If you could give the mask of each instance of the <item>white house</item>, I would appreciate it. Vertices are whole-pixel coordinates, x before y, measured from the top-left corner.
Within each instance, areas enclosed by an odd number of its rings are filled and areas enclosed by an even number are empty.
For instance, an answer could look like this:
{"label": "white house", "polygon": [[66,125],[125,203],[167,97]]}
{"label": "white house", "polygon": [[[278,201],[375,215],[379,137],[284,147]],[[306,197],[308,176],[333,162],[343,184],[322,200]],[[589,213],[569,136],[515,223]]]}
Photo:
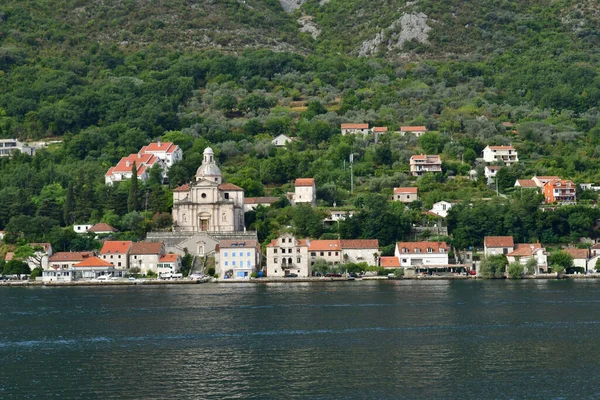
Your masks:
{"label": "white house", "polygon": [[426,155],[422,154],[420,155],[415,155],[411,156],[410,161],[410,169],[411,175],[416,176],[421,176],[428,172],[437,173],[442,173],[442,163],[441,159],[439,155]]}
{"label": "white house", "polygon": [[292,139],[286,135],[282,134],[280,134],[271,141],[272,144],[277,147],[283,147],[287,145],[288,143],[292,142]]}
{"label": "white house", "polygon": [[266,207],[268,207],[281,199],[278,197],[253,197],[251,198],[244,198],[244,212],[255,210],[259,205]]}
{"label": "white house", "polygon": [[341,125],[341,133],[342,135],[351,134],[369,134],[370,132],[369,125],[367,124],[345,123]]}
{"label": "white house", "polygon": [[35,154],[35,148],[27,145],[21,142],[16,139],[0,139],[0,157],[8,157],[12,155],[16,151],[32,156]]}
{"label": "white house", "polygon": [[419,266],[439,266],[448,265],[449,261],[448,257],[449,247],[445,242],[436,242],[423,241],[419,242],[397,242],[395,249],[395,256],[400,262],[400,267]]}
{"label": "white house", "polygon": [[291,274],[295,274],[299,277],[307,277],[311,276],[311,270],[309,258],[307,239],[296,239],[295,236],[289,233],[285,233],[270,242],[266,247],[267,258],[266,263],[267,277],[283,277]]}
{"label": "white house", "polygon": [[502,254],[507,255],[514,251],[514,240],[512,236],[484,236],[484,253],[486,256],[495,255],[500,255]]}
{"label": "white house", "polygon": [[[513,263],[517,261],[524,266],[525,266],[532,257],[536,260],[536,265],[534,273],[537,274],[541,271],[547,271],[548,267],[546,249],[542,247],[540,243],[533,243],[531,244],[518,244],[514,245],[514,250],[506,254],[508,263]],[[503,254],[504,248],[496,248],[498,254]],[[504,244],[511,244],[507,239]],[[497,244],[503,244],[501,239]],[[498,238],[508,238],[510,237],[495,237]]]}
{"label": "white house", "polygon": [[249,239],[251,240],[221,240],[216,248],[215,259],[215,269],[220,278],[227,279],[250,279],[252,272],[257,271],[260,266],[260,246],[257,240]]}
{"label": "white house", "polygon": [[407,203],[411,203],[411,202],[419,200],[418,193],[418,187],[400,187],[398,188],[394,188],[393,200],[402,202]]}
{"label": "white house", "polygon": [[100,222],[94,225],[87,230],[88,233],[93,233],[97,235],[106,234],[112,234],[117,232],[119,231],[115,228],[105,223]]}
{"label": "white house", "polygon": [[355,240],[341,240],[342,258],[343,262],[360,263],[365,262],[370,266],[374,266],[378,265],[379,251],[378,239],[357,239]]}
{"label": "white house", "polygon": [[174,164],[182,160],[183,156],[183,152],[179,146],[173,143],[169,142],[164,142],[158,141],[145,146],[140,149],[140,153],[145,154],[149,154],[153,155],[164,162],[164,166],[165,172]]}
{"label": "white house", "polygon": [[518,154],[513,146],[486,146],[483,151],[483,158],[486,163],[502,162],[508,166],[518,162]]}
{"label": "white house", "polygon": [[[563,250],[570,255],[573,259],[573,266],[576,268],[582,268],[583,271],[588,271],[588,260],[591,252],[587,249],[568,248]],[[595,268],[595,265],[592,269],[592,272]]]}
{"label": "white house", "polygon": [[408,133],[412,133],[417,137],[423,136],[422,135],[427,132],[426,126],[401,126],[401,127],[400,131],[402,136],[403,136]]}
{"label": "white house", "polygon": [[315,180],[312,178],[299,178],[295,180],[295,191],[292,195],[291,200],[292,204],[307,203],[313,206],[316,206],[316,191]]}
{"label": "white house", "polygon": [[105,241],[99,255],[101,259],[110,263],[117,269],[129,269],[129,253],[133,242],[129,241]]}
{"label": "white house", "polygon": [[181,262],[182,260],[180,255],[172,253],[168,253],[170,254],[165,254],[160,257],[157,267],[158,275],[172,273],[177,273],[181,268]]}
{"label": "white house", "polygon": [[154,273],[158,273],[158,265],[161,258],[165,253],[163,242],[133,242],[129,252],[129,264],[130,268],[139,268],[142,274],[147,274],[149,270]]}
{"label": "white house", "polygon": [[49,257],[48,264],[48,270],[67,270],[71,269],[74,265],[88,258],[93,256],[93,252],[89,252],[57,252],[53,254]]}
{"label": "white house", "polygon": [[452,208],[453,204],[449,202],[445,201],[441,201],[434,203],[432,209],[428,211],[441,217],[446,218],[450,209]]}
{"label": "white house", "polygon": [[74,227],[73,228],[76,233],[81,234],[87,233],[89,229],[94,225],[91,224],[85,224],[81,225],[74,225]]}
{"label": "white house", "polygon": [[353,216],[355,211],[351,210],[338,210],[332,209],[334,210],[329,210],[327,211],[327,215],[323,221],[324,224],[330,226],[340,221],[342,221]]}
{"label": "white house", "polygon": [[487,179],[487,183],[490,184],[494,182],[494,178],[495,178],[498,172],[502,167],[500,166],[485,166],[484,173],[484,175]]}

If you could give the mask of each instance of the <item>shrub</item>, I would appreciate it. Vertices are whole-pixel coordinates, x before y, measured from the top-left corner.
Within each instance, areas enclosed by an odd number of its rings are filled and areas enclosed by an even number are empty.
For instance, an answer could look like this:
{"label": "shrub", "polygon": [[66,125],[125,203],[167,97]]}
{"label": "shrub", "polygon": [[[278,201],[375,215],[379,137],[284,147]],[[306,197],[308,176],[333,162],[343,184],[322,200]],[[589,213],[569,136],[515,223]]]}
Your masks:
{"label": "shrub", "polygon": [[216,278],[215,273],[215,268],[213,267],[209,267],[207,270],[207,274],[211,276],[215,276]]}

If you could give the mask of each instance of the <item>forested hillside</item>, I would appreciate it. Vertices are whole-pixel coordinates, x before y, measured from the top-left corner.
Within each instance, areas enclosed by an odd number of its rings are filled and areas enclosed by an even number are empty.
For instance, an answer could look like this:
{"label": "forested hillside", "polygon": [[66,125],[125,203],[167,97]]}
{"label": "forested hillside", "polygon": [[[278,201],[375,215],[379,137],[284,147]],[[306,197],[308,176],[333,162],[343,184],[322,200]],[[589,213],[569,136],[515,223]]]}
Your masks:
{"label": "forested hillside", "polygon": [[[9,233],[7,240],[52,241],[61,249],[86,247],[64,227],[75,222],[107,221],[124,231],[123,236],[139,238],[149,229],[162,229],[169,226],[170,190],[152,178],[139,189],[137,209],[128,209],[129,182],[111,187],[104,186],[103,173],[120,159],[154,139],[172,140],[184,148],[184,160],[169,171],[171,188],[192,178],[207,145],[215,148],[227,180],[243,187],[247,196],[283,195],[296,177],[316,177],[321,207],[336,205],[360,210],[355,219],[327,229],[321,223],[323,211],[287,208],[284,198],[277,206],[248,215],[248,228],[257,229],[263,241],[290,225],[302,236],[378,237],[384,247],[409,236],[410,225],[434,223],[420,213],[439,200],[466,201],[447,219],[457,247],[479,245],[484,234],[513,234],[520,239],[562,243],[595,234],[596,209],[585,205],[543,212],[536,209],[542,199],[513,192],[514,179],[553,174],[578,182],[600,182],[600,125],[599,8],[597,2],[534,0],[526,1],[414,2],[346,0],[308,1],[292,13],[285,13],[276,0],[178,1],[79,1],[7,0],[0,4],[0,136],[31,140],[50,138],[64,141],[30,157],[22,155],[0,159],[0,227]],[[483,178],[483,166],[477,159],[486,145],[513,144],[522,162],[498,172],[498,191],[509,197],[494,199],[496,187],[489,188]],[[340,136],[341,122],[362,122],[396,129],[401,125],[426,125],[430,133],[420,138],[389,133],[377,144],[363,138]],[[416,179],[408,176],[408,161],[412,153],[442,154],[444,175]],[[387,202],[394,186],[419,185],[422,201],[408,210]],[[289,148],[274,148],[269,140],[282,132],[298,138]],[[321,33],[300,33],[299,18],[308,18]],[[345,163],[353,152],[356,190],[350,194],[350,172]],[[596,203],[596,194],[581,192],[582,203]],[[471,168],[479,172],[479,180],[468,180]],[[515,128],[506,128],[501,122],[512,122]]]}

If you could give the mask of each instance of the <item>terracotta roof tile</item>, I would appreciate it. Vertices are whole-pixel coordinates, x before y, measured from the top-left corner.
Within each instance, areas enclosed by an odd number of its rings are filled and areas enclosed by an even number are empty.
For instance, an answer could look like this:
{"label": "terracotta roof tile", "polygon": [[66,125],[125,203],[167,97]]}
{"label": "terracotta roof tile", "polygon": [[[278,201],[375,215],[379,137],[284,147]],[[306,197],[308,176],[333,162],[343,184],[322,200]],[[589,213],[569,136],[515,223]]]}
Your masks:
{"label": "terracotta roof tile", "polygon": [[133,242],[131,248],[130,255],[138,255],[157,254],[161,254],[163,251],[163,242]]}
{"label": "terracotta roof tile", "polygon": [[386,127],[374,127],[373,130],[373,132],[387,132],[388,130],[388,128]]}
{"label": "terracotta roof tile", "polygon": [[229,183],[222,183],[224,184],[221,184],[217,187],[221,190],[234,191],[243,191],[245,190],[233,184]]}
{"label": "terracotta roof tile", "polygon": [[119,231],[115,228],[105,223],[98,223],[88,229],[88,232],[96,233],[99,232],[117,232]]}
{"label": "terracotta roof tile", "polygon": [[102,248],[99,254],[126,254],[129,250],[132,244],[132,241],[105,241]]}
{"label": "terracotta roof tile", "polygon": [[517,179],[518,185],[518,186],[522,187],[531,188],[536,188],[538,187],[534,180],[527,179],[519,179],[518,181]]}
{"label": "terracotta roof tile", "polygon": [[514,240],[512,236],[487,236],[485,237],[484,238],[484,246],[487,247],[514,247]]}
{"label": "terracotta roof tile", "polygon": [[176,262],[178,261],[179,255],[177,254],[170,253],[162,256],[159,260],[159,262],[164,263],[171,262],[169,263]]}
{"label": "terracotta roof tile", "polygon": [[400,262],[398,258],[397,257],[393,257],[389,256],[391,257],[380,257],[380,263],[381,267],[386,268],[400,268]]}
{"label": "terracotta roof tile", "polygon": [[514,150],[514,147],[510,145],[511,146],[487,146],[492,150]]}
{"label": "terracotta roof tile", "polygon": [[569,249],[564,249],[565,252],[569,254],[574,258],[572,259],[587,259],[589,255],[589,250],[587,249],[567,248]]}
{"label": "terracotta roof tile", "polygon": [[[540,243],[534,243],[530,244],[515,244],[514,247],[514,251],[511,252],[506,255],[515,257],[517,256],[522,257],[529,257],[532,255],[533,251],[542,248]],[[496,246],[499,247],[501,246]]]}
{"label": "terracotta roof tile", "polygon": [[280,199],[277,197],[248,197],[250,198],[245,198],[244,203],[247,204],[272,204],[278,201]]}
{"label": "terracotta roof tile", "polygon": [[93,252],[58,252],[49,257],[49,263],[56,262],[60,262],[62,261],[66,262],[81,261],[85,259],[93,256]]}
{"label": "terracotta roof tile", "polygon": [[398,188],[394,188],[394,194],[401,194],[406,193],[417,194],[418,192],[418,188],[416,187],[400,187]]}
{"label": "terracotta roof tile", "polygon": [[299,178],[295,180],[295,186],[311,186],[315,185],[315,183],[314,178]]}
{"label": "terracotta roof tile", "polygon": [[183,185],[178,187],[174,189],[173,188],[173,192],[186,192],[190,190],[190,186],[189,184],[185,184]]}
{"label": "terracotta roof tile", "polygon": [[259,245],[257,240],[242,240],[228,239],[226,240],[221,240],[219,243],[219,247],[222,248],[255,248]]}
{"label": "terracotta roof tile", "polygon": [[420,242],[397,242],[396,246],[399,252],[403,253],[402,249],[407,249],[409,253],[416,253],[415,250],[419,249],[421,253],[427,253],[427,249],[432,249],[432,253],[439,253],[442,248],[446,254],[448,251],[448,245],[444,242],[438,242],[422,241]]}
{"label": "terracotta roof tile", "polygon": [[405,132],[422,131],[426,131],[426,126],[402,126],[401,128],[401,132]]}
{"label": "terracotta roof tile", "polygon": [[343,123],[342,125],[341,123],[341,129],[368,129],[370,125],[366,124],[347,123]]}
{"label": "terracotta roof tile", "polygon": [[379,249],[378,239],[356,239],[354,240],[341,240],[341,245],[342,249]]}
{"label": "terracotta roof tile", "polygon": [[94,256],[83,260],[82,261],[78,263],[73,265],[73,267],[115,267],[111,263],[101,259],[95,256]]}
{"label": "terracotta roof tile", "polygon": [[341,250],[341,240],[308,240],[308,251],[337,251]]}

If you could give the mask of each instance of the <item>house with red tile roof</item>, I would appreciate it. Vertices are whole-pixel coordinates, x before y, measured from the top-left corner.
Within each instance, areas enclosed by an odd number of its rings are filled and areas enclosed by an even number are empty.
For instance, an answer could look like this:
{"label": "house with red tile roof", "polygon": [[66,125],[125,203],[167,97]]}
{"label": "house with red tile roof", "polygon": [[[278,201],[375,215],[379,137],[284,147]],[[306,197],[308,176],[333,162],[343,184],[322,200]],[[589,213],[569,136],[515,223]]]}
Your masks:
{"label": "house with red tile roof", "polygon": [[399,242],[396,244],[394,256],[398,258],[401,267],[422,266],[428,267],[437,266],[447,266],[449,262],[448,255],[450,248],[445,242],[419,241],[421,242]]}
{"label": "house with red tile roof", "polygon": [[378,264],[379,252],[379,244],[377,239],[345,239],[340,241],[342,252],[342,259],[343,263],[361,263],[365,262],[370,266],[375,266]]}
{"label": "house with red tile roof", "polygon": [[401,268],[400,261],[397,257],[393,256],[381,256],[379,260],[379,265],[384,268],[392,269],[396,269]]}
{"label": "house with red tile roof", "polygon": [[137,178],[144,182],[149,177],[150,171],[155,165],[159,166],[163,172],[163,178],[166,178],[168,169],[175,163],[182,159],[182,150],[176,145],[170,142],[161,142],[159,141],[142,147],[139,152],[120,159],[116,166],[110,168],[105,175],[105,183],[109,185],[127,179],[131,179],[133,175],[132,171],[135,164]]}
{"label": "house with red tile roof", "polygon": [[311,205],[316,207],[316,187],[314,178],[299,178],[295,180],[294,185],[295,189],[294,193],[288,193],[288,197],[290,197],[290,201],[293,205],[302,203]]}
{"label": "house with red tile roof", "polygon": [[487,163],[502,163],[507,166],[511,165],[518,162],[518,152],[513,148],[515,147],[508,145],[510,146],[486,146],[482,152],[484,161]]}
{"label": "house with red tile roof", "polygon": [[76,264],[90,257],[94,256],[93,252],[86,251],[84,252],[57,252],[50,256],[48,262],[48,269],[59,270],[67,270],[71,268]]}
{"label": "house with red tile roof", "polygon": [[76,264],[72,268],[74,271],[74,279],[96,279],[102,276],[122,277],[122,271],[115,271],[114,265],[95,256],[87,258]]}
{"label": "house with red tile roof", "polygon": [[312,273],[308,249],[309,247],[306,239],[297,239],[292,233],[284,233],[277,238],[272,240],[266,247],[266,273],[268,277],[282,277],[295,274],[299,277],[309,277]]}
{"label": "house with red tile roof", "polygon": [[540,243],[520,244],[514,244],[514,251],[507,253],[507,260],[509,264],[517,261],[524,266],[528,263],[531,258],[536,259],[536,265],[534,274],[538,274],[540,272],[544,272],[548,270],[548,266],[546,249],[542,247]]}
{"label": "house with red tile roof", "polygon": [[110,262],[115,268],[120,269],[129,269],[129,252],[133,242],[131,241],[105,241],[102,248],[99,253],[99,257],[105,261]]}
{"label": "house with red tile roof", "polygon": [[590,257],[590,250],[586,248],[583,249],[573,248],[562,249],[573,258],[573,265],[575,268],[579,268],[583,271],[588,271],[588,261]]}
{"label": "house with red tile roof", "polygon": [[165,254],[161,256],[158,262],[157,270],[159,275],[163,274],[176,273],[181,269],[181,263],[182,259],[180,255],[172,253],[168,253],[170,254]]}
{"label": "house with red tile roof", "polygon": [[506,255],[514,251],[514,240],[512,236],[484,236],[484,253],[486,256],[495,255],[499,255],[503,254]]}
{"label": "house with red tile roof", "polygon": [[527,188],[535,189],[539,189],[539,188],[535,181],[531,179],[517,179],[514,186],[516,187]]}
{"label": "house with red tile roof", "polygon": [[414,201],[419,201],[418,192],[418,187],[399,187],[394,189],[393,200],[398,201],[405,203],[410,203]]}
{"label": "house with red tile roof", "polygon": [[165,253],[164,244],[161,242],[133,242],[129,251],[129,268],[139,268],[142,274],[147,274],[149,270],[158,274],[158,262]]}
{"label": "house with red tile roof", "polygon": [[408,133],[414,134],[417,138],[421,136],[427,132],[426,126],[401,126],[400,131],[403,136]]}
{"label": "house with red tile roof", "polygon": [[442,169],[441,167],[442,163],[441,159],[439,155],[427,155],[421,154],[411,156],[410,161],[410,169],[411,175],[416,176],[421,176],[429,172],[436,173],[441,173]]}
{"label": "house with red tile roof", "polygon": [[183,154],[181,148],[177,145],[171,142],[165,142],[157,141],[150,144],[141,148],[140,152],[143,154],[150,154],[154,156],[163,161],[167,171],[173,164],[174,164],[182,160]]}
{"label": "house with red tile roof", "polygon": [[119,231],[115,228],[106,223],[101,222],[94,225],[86,231],[89,233],[94,233],[98,235],[101,234],[109,234],[114,233]]}
{"label": "house with red tile roof", "polygon": [[544,198],[544,202],[547,204],[552,204],[556,203],[561,204],[576,204],[576,185],[570,180],[565,180],[560,179],[556,180],[550,180],[546,182],[543,188]]}
{"label": "house with red tile roof", "polygon": [[244,199],[244,212],[255,210],[259,205],[266,207],[268,207],[272,204],[280,200],[280,197],[248,197]]}
{"label": "house with red tile roof", "polygon": [[370,132],[369,125],[367,124],[359,123],[361,124],[351,123],[345,123],[341,124],[341,133],[342,135],[351,134],[369,134]]}

